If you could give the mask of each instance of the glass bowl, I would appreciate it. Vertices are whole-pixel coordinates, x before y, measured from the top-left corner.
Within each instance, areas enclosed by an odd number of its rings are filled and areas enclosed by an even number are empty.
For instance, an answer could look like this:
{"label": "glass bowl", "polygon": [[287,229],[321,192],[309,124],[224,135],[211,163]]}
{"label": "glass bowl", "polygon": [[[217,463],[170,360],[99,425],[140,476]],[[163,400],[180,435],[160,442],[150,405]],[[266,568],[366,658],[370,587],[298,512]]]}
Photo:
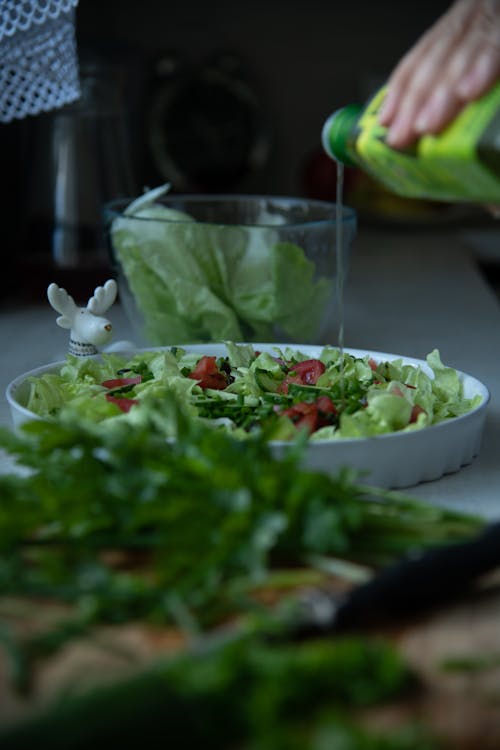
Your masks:
{"label": "glass bowl", "polygon": [[348,207],[342,207],[342,248],[337,250],[336,206],[332,203],[298,198],[243,195],[160,195],[157,189],[134,201],[118,200],[106,206],[106,220],[109,242],[123,306],[132,326],[137,343],[143,345],[170,345],[186,343],[231,341],[321,343],[335,318],[339,273],[346,274],[357,226],[356,213]]}

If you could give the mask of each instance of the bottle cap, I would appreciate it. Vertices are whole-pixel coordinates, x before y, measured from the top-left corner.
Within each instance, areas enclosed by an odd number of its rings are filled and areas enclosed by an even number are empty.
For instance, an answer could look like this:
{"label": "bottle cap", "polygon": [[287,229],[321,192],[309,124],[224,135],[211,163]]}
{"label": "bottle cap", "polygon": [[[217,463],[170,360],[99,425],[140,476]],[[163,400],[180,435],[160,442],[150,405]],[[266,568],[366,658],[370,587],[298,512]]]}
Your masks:
{"label": "bottle cap", "polygon": [[323,127],[322,134],[322,145],[328,155],[332,158],[348,166],[357,166],[350,155],[349,144],[352,140],[352,132],[363,106],[356,104],[351,104],[336,111],[327,119]]}

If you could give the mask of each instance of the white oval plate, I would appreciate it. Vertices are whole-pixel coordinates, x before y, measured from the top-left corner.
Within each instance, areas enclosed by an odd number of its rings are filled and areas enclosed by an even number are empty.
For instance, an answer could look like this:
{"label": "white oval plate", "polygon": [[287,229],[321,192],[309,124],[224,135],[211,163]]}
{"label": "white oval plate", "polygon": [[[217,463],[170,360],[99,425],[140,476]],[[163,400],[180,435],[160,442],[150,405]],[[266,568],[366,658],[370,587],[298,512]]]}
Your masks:
{"label": "white oval plate", "polygon": [[[490,396],[488,389],[477,379],[465,373],[458,371],[463,384],[464,396],[470,398],[480,394],[482,403],[466,414],[416,431],[390,433],[367,438],[317,441],[311,441],[306,447],[303,460],[305,467],[333,474],[341,468],[346,466],[363,473],[362,480],[372,485],[390,488],[410,487],[421,482],[435,480],[446,474],[458,471],[461,467],[470,463],[479,452],[487,409]],[[34,369],[19,376],[8,385],[6,392],[14,426],[18,427],[23,421],[40,418],[24,406],[28,399],[30,377],[58,371],[65,362],[57,362]],[[432,372],[425,361],[398,355],[374,351],[345,348],[345,352],[357,357],[371,356],[377,361],[401,359],[405,363],[420,367],[432,377]],[[271,352],[277,347],[281,349],[292,348],[311,358],[318,357],[324,347],[316,345],[253,343],[255,350]],[[212,356],[225,356],[227,352],[224,344],[194,344],[181,346],[184,350]],[[291,446],[287,441],[272,441],[270,444],[275,455],[279,457]],[[167,347],[150,347],[123,353],[128,357],[139,351],[161,350]]]}

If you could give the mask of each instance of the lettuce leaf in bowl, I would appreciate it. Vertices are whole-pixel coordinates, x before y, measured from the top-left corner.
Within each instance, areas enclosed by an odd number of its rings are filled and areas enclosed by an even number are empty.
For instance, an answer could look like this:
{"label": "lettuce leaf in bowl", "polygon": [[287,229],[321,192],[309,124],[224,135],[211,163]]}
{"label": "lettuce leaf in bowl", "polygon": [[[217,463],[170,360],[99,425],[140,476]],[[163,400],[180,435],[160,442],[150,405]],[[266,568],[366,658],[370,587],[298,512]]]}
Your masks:
{"label": "lettuce leaf in bowl", "polygon": [[332,280],[325,278],[315,279],[315,265],[306,256],[303,249],[293,243],[281,241],[277,230],[271,226],[220,225],[197,222],[187,214],[155,202],[160,193],[158,189],[133,202],[122,215],[114,219],[111,226],[111,239],[114,252],[144,322],[144,335],[151,344],[172,344],[189,341],[246,340],[270,340],[276,337],[276,327],[289,339],[304,340],[316,333],[331,295]]}

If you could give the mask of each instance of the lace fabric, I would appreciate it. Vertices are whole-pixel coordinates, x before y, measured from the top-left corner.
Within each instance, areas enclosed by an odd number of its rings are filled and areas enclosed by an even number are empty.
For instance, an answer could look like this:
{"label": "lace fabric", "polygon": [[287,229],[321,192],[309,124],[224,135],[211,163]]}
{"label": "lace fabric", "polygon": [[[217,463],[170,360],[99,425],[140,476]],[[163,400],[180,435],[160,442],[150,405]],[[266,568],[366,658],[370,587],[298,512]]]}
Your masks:
{"label": "lace fabric", "polygon": [[80,91],[75,33],[75,9],[79,0],[1,0],[0,5],[0,122],[6,122],[58,108],[79,98]]}

